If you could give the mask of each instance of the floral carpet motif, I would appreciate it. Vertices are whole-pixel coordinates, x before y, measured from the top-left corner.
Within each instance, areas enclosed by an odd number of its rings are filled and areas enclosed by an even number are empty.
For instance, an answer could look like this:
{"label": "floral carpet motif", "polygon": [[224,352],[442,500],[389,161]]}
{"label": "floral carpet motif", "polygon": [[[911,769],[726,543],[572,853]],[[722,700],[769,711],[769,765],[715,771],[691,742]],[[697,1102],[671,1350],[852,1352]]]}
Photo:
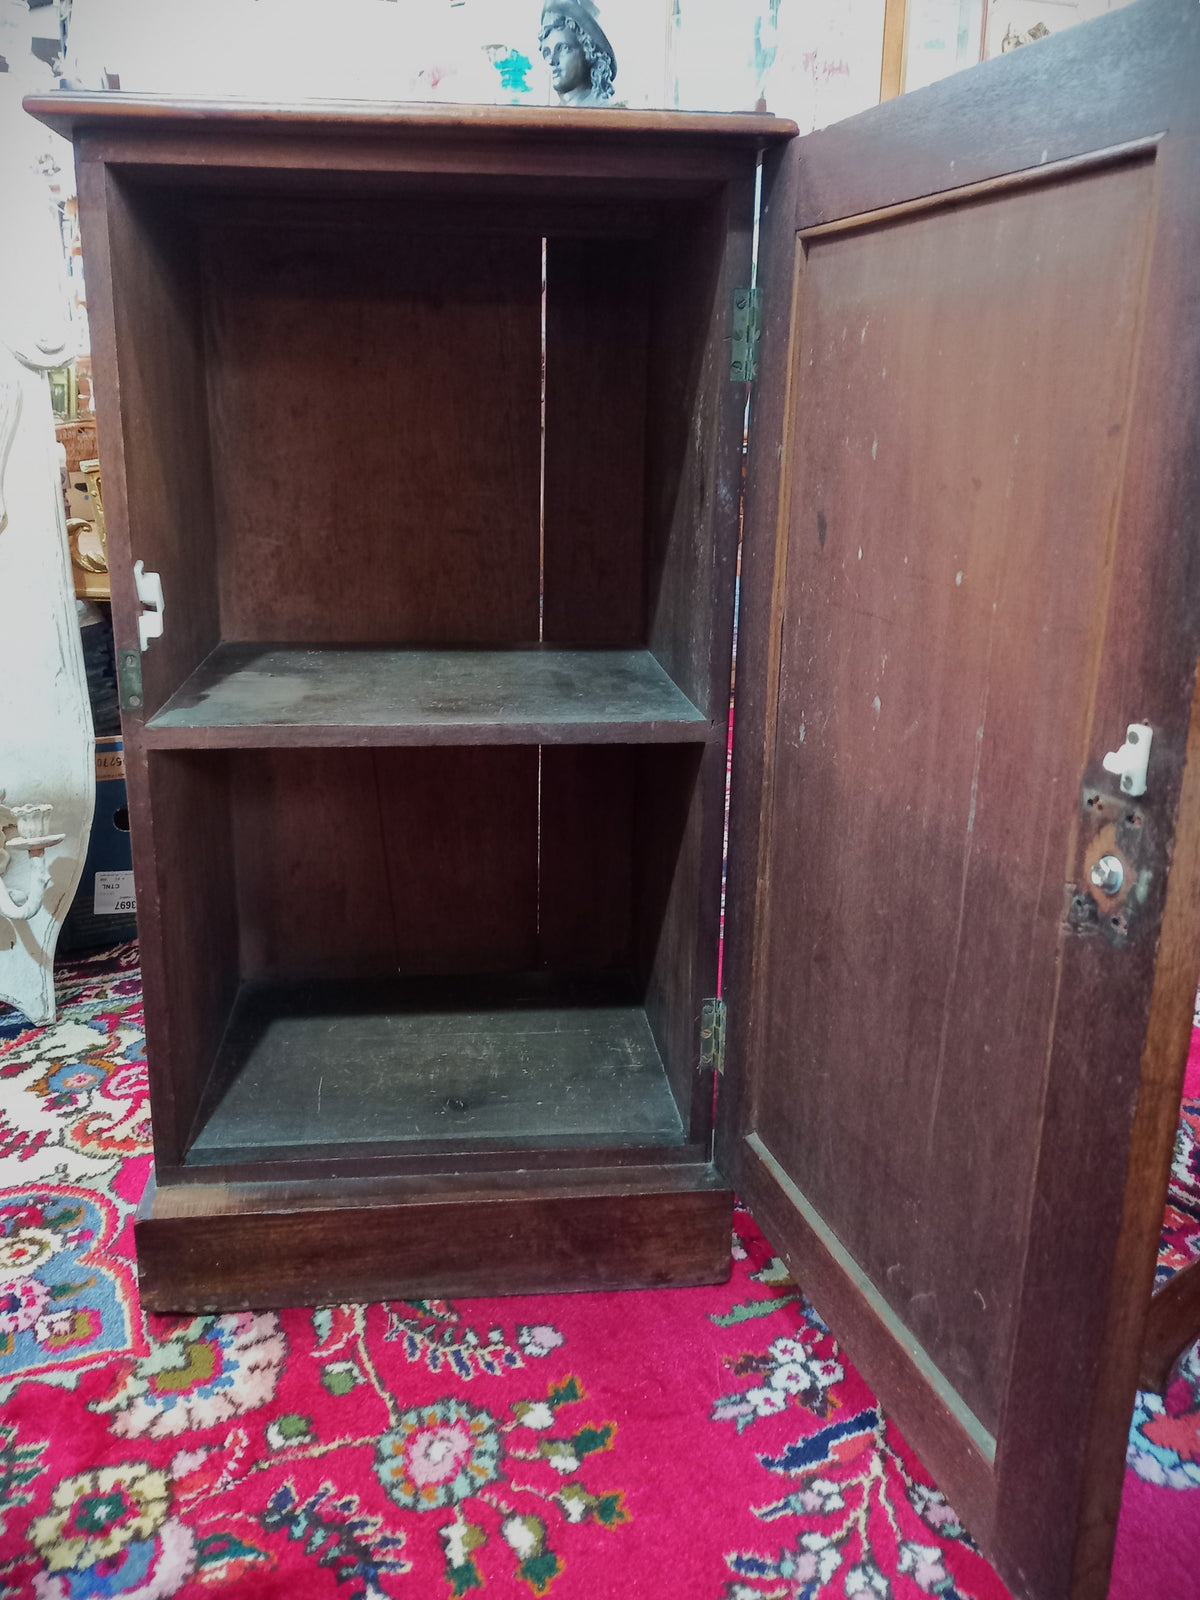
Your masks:
{"label": "floral carpet motif", "polygon": [[[0,1013],[0,1596],[51,1600],[343,1596],[347,1598],[555,1595],[555,1600],[656,1596],[669,1600],[1004,1600],[1007,1592],[749,1218],[737,1212],[732,1280],[718,1287],[633,1293],[423,1301],[172,1318],[141,1313],[132,1266],[132,1216],[150,1169],[136,951],[129,947],[61,973],[58,1024],[38,1030]],[[1192,1353],[1169,1396],[1142,1405],[1131,1438],[1131,1483],[1158,1503],[1189,1504],[1200,1479],[1200,1360]],[[1168,1223],[1163,1251],[1188,1254],[1200,1234],[1194,1124],[1191,1147],[1180,1146],[1172,1203],[1190,1222]]]}

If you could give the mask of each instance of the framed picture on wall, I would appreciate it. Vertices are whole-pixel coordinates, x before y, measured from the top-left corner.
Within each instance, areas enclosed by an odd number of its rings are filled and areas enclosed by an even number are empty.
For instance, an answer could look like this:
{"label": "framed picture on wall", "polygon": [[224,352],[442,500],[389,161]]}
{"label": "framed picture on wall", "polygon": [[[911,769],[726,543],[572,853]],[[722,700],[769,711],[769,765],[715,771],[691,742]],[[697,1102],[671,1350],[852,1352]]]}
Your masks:
{"label": "framed picture on wall", "polygon": [[1022,47],[1127,4],[1130,0],[886,0],[885,32],[881,100],[921,88],[966,67]]}

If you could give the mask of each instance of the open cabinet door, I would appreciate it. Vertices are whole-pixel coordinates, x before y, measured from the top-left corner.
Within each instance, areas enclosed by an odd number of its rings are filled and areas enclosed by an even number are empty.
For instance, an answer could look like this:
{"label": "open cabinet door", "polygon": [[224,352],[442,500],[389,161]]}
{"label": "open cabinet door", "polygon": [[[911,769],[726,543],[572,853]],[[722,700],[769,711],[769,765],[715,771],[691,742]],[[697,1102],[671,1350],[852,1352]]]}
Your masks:
{"label": "open cabinet door", "polygon": [[[1051,1600],[1105,1595],[1128,1427],[1200,960],[1200,738],[1193,709],[1200,613],[1200,7],[1192,0],[1148,0],[817,134],[767,159],[761,276],[766,316],[752,436],[731,838],[727,1070],[720,1094],[719,1162],[1015,1594]],[[1107,767],[1108,752],[1130,759],[1130,783]],[[1144,787],[1135,767],[1150,740]]]}

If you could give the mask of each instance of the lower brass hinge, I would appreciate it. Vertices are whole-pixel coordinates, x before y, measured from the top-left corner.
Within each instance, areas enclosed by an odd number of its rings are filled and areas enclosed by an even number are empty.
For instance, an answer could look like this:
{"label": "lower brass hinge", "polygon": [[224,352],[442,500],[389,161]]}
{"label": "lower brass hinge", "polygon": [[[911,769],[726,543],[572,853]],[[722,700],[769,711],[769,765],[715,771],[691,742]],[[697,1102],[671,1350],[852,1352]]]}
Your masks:
{"label": "lower brass hinge", "polygon": [[720,1076],[725,1072],[726,1004],[721,998],[711,998],[703,1001],[701,1017],[699,1070],[714,1069]]}
{"label": "lower brass hinge", "polygon": [[143,706],[143,685],[140,655],[139,651],[122,649],[117,652],[119,703],[121,711],[140,711]]}
{"label": "lower brass hinge", "polygon": [[761,336],[760,291],[755,287],[740,287],[732,292],[732,325],[730,379],[736,382],[752,382],[757,375],[758,347]]}

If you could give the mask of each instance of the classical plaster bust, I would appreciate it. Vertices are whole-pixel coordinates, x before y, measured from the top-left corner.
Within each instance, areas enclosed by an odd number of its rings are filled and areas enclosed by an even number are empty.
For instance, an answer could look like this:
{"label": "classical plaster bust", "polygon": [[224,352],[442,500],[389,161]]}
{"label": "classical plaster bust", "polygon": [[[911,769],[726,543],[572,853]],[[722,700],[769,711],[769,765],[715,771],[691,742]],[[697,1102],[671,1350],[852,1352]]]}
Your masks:
{"label": "classical plaster bust", "polygon": [[603,106],[612,100],[616,66],[613,49],[601,27],[593,0],[545,0],[539,34],[540,50],[550,69],[551,83],[560,105],[574,106]]}

